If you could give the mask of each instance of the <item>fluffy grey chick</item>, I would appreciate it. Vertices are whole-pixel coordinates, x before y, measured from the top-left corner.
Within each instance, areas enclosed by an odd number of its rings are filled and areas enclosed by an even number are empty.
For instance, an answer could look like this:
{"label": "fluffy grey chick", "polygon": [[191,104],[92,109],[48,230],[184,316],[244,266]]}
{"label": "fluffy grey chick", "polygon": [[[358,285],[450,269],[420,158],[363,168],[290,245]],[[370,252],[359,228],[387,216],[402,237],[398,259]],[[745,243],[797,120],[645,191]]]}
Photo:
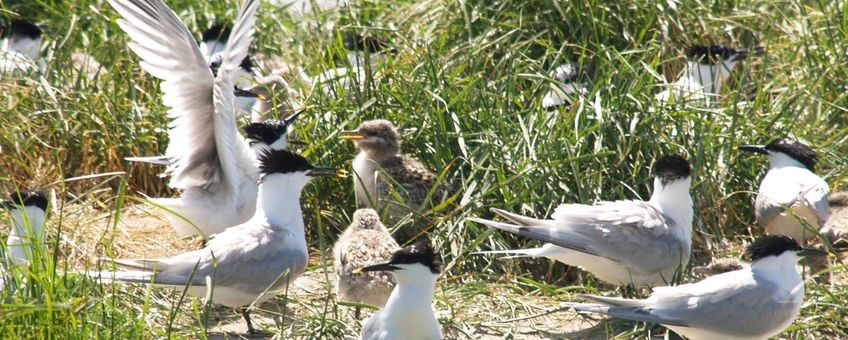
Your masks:
{"label": "fluffy grey chick", "polygon": [[[351,223],[338,240],[334,246],[334,264],[336,271],[336,286],[338,299],[351,302],[361,302],[380,307],[384,306],[395,285],[393,277],[387,272],[370,272],[362,274],[352,274],[353,270],[366,265],[388,261],[394,252],[401,249],[381,222],[379,216],[375,210],[368,208],[357,210],[353,215]],[[359,319],[360,307],[356,307],[356,318]]]}
{"label": "fluffy grey chick", "polygon": [[842,192],[833,193],[828,196],[828,200],[830,209],[830,215],[820,232],[823,235],[829,238],[832,243],[836,243],[842,239],[846,239],[848,235],[848,191],[844,191]]}
{"label": "fluffy grey chick", "polygon": [[[416,159],[402,154],[400,136],[395,126],[390,121],[380,119],[363,122],[356,130],[344,131],[340,134],[342,139],[353,141],[360,151],[353,162],[355,191],[357,199],[363,206],[380,210],[387,207],[389,216],[393,222],[412,211],[417,211],[426,206],[429,192],[437,183],[437,176]],[[419,228],[408,227],[397,231],[394,235],[402,243],[413,238],[419,234]],[[446,191],[440,184],[429,198],[434,204],[438,202]]]}
{"label": "fluffy grey chick", "polygon": [[[255,84],[244,90],[255,94],[258,98],[251,111],[251,122],[262,122],[269,116],[283,116],[284,113],[294,111],[296,107],[301,105],[297,102],[299,99],[299,94],[291,87],[287,81],[280,76],[271,74],[257,79]],[[275,92],[282,92],[282,94],[275,96]]]}

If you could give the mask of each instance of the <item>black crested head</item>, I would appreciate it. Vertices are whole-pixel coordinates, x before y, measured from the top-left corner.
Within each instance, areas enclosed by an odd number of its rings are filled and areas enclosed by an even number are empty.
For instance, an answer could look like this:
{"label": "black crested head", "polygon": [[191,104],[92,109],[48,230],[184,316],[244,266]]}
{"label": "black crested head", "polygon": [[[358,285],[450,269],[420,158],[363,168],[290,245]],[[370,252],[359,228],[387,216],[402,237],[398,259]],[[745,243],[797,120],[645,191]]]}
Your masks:
{"label": "black crested head", "polygon": [[431,245],[429,239],[423,238],[410,245],[409,245],[394,253],[389,263],[392,264],[421,264],[429,268],[432,274],[439,274],[441,271],[442,261],[440,256]]}
{"label": "black crested head", "polygon": [[220,23],[215,23],[210,27],[202,33],[201,40],[205,42],[214,41],[227,41],[231,31],[231,26],[226,24]]}
{"label": "black crested head", "polygon": [[674,154],[676,155],[669,155],[661,157],[654,163],[654,175],[662,180],[662,184],[665,185],[673,181],[691,176],[691,167],[688,161],[683,156]]}
{"label": "black crested head", "polygon": [[24,37],[35,40],[41,37],[42,33],[41,29],[37,26],[31,22],[24,20],[18,19],[14,19],[2,27],[2,37],[7,38],[15,36],[18,37]]}
{"label": "black crested head", "polygon": [[[214,56],[210,62],[209,66],[213,74],[213,75],[217,77],[217,73],[221,66],[223,61],[223,55],[219,54]],[[242,61],[239,67],[249,74],[253,74],[253,69],[255,65],[250,55],[247,55]]]}
{"label": "black crested head", "polygon": [[693,61],[696,61],[702,64],[716,64],[722,60],[727,60],[737,54],[737,50],[728,46],[720,45],[702,46],[704,45],[695,45],[689,47],[686,53],[688,58]]}
{"label": "black crested head", "polygon": [[253,69],[255,65],[254,61],[252,59],[251,55],[248,54],[242,61],[240,65],[240,68],[251,74],[253,74]]}
{"label": "black crested head", "polygon": [[14,205],[19,207],[26,206],[34,206],[46,211],[48,203],[47,197],[44,192],[40,191],[19,190],[14,192],[10,193],[9,197],[9,201]]}
{"label": "black crested head", "polygon": [[266,176],[272,174],[284,174],[298,172],[304,172],[315,168],[304,157],[290,151],[284,150],[266,150],[258,156],[260,164],[259,169],[262,174]]}
{"label": "black crested head", "polygon": [[344,48],[350,51],[367,51],[371,53],[382,51],[388,47],[386,43],[372,36],[364,36],[360,33],[346,33],[344,39]]}
{"label": "black crested head", "polygon": [[750,262],[754,262],[760,259],[770,256],[778,256],[787,251],[797,252],[803,250],[802,246],[793,238],[783,235],[768,235],[759,238],[756,240],[746,248],[745,256]]}
{"label": "black crested head", "polygon": [[781,152],[801,163],[811,171],[814,171],[815,166],[817,159],[817,154],[812,148],[800,142],[781,139],[776,139],[765,146],[766,150],[773,152]]}
{"label": "black crested head", "polygon": [[287,131],[287,125],[285,121],[281,120],[268,120],[268,121],[252,123],[244,127],[246,137],[250,140],[250,145],[259,142],[271,145],[285,135]]}

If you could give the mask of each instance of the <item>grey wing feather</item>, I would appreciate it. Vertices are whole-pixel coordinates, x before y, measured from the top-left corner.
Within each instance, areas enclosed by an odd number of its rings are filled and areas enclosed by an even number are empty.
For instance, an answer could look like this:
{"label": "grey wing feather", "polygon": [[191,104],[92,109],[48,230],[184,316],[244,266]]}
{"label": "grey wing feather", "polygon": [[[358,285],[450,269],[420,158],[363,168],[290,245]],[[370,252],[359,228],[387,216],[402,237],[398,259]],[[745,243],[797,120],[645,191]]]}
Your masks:
{"label": "grey wing feather", "polygon": [[565,306],[573,308],[580,311],[603,314],[622,319],[643,322],[667,325],[672,326],[680,326],[685,327],[690,326],[683,320],[672,318],[666,318],[651,314],[650,310],[642,307],[618,307],[599,304],[571,303],[565,303]]}
{"label": "grey wing feather", "polygon": [[[602,254],[596,254],[591,251],[585,240],[578,238],[563,237],[561,233],[549,227],[541,226],[523,226],[512,224],[499,222],[477,218],[468,218],[468,220],[495,228],[525,237],[556,245],[562,247],[608,258]],[[498,214],[510,214],[504,211],[498,211]],[[616,261],[615,259],[609,258],[611,260]]]}
{"label": "grey wing feather", "polygon": [[724,333],[740,336],[756,336],[772,330],[794,316],[800,306],[794,306],[792,301],[780,301],[774,297],[782,289],[777,285],[766,280],[758,280],[756,284],[743,284],[716,292],[704,292],[697,295],[681,295],[669,298],[660,298],[654,307],[653,313],[667,317],[672,317],[686,321],[690,326],[707,329],[720,330]]}
{"label": "grey wing feather", "polygon": [[767,197],[761,192],[757,196],[755,203],[755,217],[759,226],[764,227],[773,219],[779,215],[784,211],[784,206],[776,201]]}

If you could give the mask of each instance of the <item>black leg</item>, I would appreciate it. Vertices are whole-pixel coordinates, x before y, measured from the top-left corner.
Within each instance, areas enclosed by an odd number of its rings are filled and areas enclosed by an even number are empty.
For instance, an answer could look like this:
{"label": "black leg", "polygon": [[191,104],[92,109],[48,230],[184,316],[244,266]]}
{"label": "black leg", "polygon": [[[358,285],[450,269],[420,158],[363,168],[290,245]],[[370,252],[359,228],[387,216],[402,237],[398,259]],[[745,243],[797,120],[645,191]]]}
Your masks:
{"label": "black leg", "polygon": [[242,316],[244,319],[247,325],[248,330],[248,334],[252,336],[256,334],[256,332],[254,328],[253,327],[251,320],[250,321],[249,310],[245,307],[242,311]]}
{"label": "black leg", "polygon": [[358,321],[360,318],[361,307],[355,307],[355,317]]}

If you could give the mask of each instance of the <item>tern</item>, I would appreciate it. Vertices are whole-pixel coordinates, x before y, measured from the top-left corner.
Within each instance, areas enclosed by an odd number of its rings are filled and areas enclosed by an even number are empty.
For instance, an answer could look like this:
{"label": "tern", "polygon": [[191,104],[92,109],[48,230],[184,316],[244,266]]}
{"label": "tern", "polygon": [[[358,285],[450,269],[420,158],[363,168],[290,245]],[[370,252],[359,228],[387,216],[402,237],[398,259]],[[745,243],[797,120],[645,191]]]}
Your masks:
{"label": "tern", "polygon": [[206,237],[243,222],[253,216],[256,204],[258,175],[255,163],[256,156],[247,141],[238,132],[236,125],[235,93],[234,78],[242,61],[246,58],[254,30],[255,16],[260,1],[248,0],[243,4],[227,46],[220,55],[222,62],[214,75],[202,55],[190,32],[171,9],[162,0],[110,0],[109,2],[124,19],[117,20],[119,25],[132,39],[130,47],[142,59],[141,67],[162,81],[163,102],[170,107],[169,116],[172,120],[169,132],[170,141],[164,157],[153,158],[168,165],[166,172],[171,178],[168,186],[181,191],[180,198],[153,198],[153,203],[170,211],[166,216],[179,236],[198,235]]}
{"label": "tern", "polygon": [[[437,176],[416,159],[402,154],[400,136],[394,124],[387,120],[380,119],[363,122],[357,129],[340,132],[340,138],[354,142],[360,151],[353,161],[353,168],[356,174],[353,178],[356,197],[360,204],[377,210],[388,209],[389,217],[396,220],[412,211],[417,211],[426,206],[427,202],[441,199],[446,190],[437,180]],[[422,231],[417,228],[402,228],[393,235],[402,243],[419,235]]]}
{"label": "tern", "polygon": [[442,339],[441,328],[432,306],[436,283],[441,270],[442,263],[440,255],[435,251],[428,240],[422,239],[395,252],[389,261],[360,268],[355,273],[382,271],[387,271],[391,273],[397,283],[384,307],[369,318],[364,325],[361,334],[361,340],[423,339],[431,340]]}
{"label": "tern", "polygon": [[43,39],[42,30],[36,25],[26,20],[16,19],[0,28],[2,35],[0,35],[0,71],[5,72],[22,72],[26,73],[38,69],[44,69],[46,66],[44,59],[38,57],[42,47]]}
{"label": "tern", "polygon": [[[314,167],[301,156],[285,150],[270,150],[261,154],[259,196],[254,216],[243,224],[231,227],[212,237],[203,249],[183,253],[170,258],[154,260],[113,260],[114,264],[131,269],[127,271],[95,273],[107,281],[115,280],[136,283],[147,283],[179,289],[187,286],[190,294],[197,297],[210,297],[212,303],[238,308],[261,303],[270,299],[303,272],[307,264],[308,254],[300,197],[303,187],[315,176],[337,176],[337,169]],[[244,309],[242,315],[251,334],[255,332],[249,316],[249,309]],[[212,286],[212,293],[206,292]]]}
{"label": "tern", "polygon": [[551,90],[544,95],[541,106],[544,108],[550,108],[562,105],[570,105],[574,99],[581,98],[585,96],[588,92],[588,83],[579,81],[579,64],[575,62],[571,62],[559,66],[550,72],[550,77],[556,81]]}
{"label": "tern", "polygon": [[[395,281],[389,273],[383,272],[371,272],[360,275],[352,273],[356,269],[368,264],[388,261],[391,257],[400,247],[382,223],[379,216],[375,210],[368,208],[354,211],[351,223],[339,238],[334,246],[334,265],[336,273],[336,293],[339,299],[352,302],[361,302],[380,307],[384,306],[395,285]],[[357,306],[355,314],[358,320],[361,309]]]}
{"label": "tern", "polygon": [[[722,84],[729,78],[736,65],[748,57],[750,53],[748,49],[734,48],[722,45],[705,46],[698,45],[690,47],[687,51],[688,60],[686,66],[677,80],[662,92],[656,95],[656,99],[660,104],[675,103],[708,102],[715,101],[721,89]],[[759,47],[753,51],[758,54],[763,52],[763,48]]]}
{"label": "tern", "polygon": [[654,191],[649,201],[636,200],[601,202],[594,205],[564,204],[557,207],[550,220],[542,220],[523,216],[497,209],[493,211],[506,219],[507,223],[475,218],[469,220],[512,233],[546,242],[542,247],[482,253],[507,253],[522,256],[545,257],[586,270],[605,282],[618,285],[649,286],[666,284],[672,281],[675,272],[687,265],[691,251],[692,239],[693,205],[689,190],[691,181],[689,162],[682,156],[673,155],[660,157],[654,164]]}
{"label": "tern", "polygon": [[28,266],[30,262],[34,260],[35,249],[44,248],[44,223],[48,203],[47,196],[41,191],[20,190],[11,193],[8,200],[0,200],[0,208],[8,209],[11,219],[12,227],[6,242],[6,248],[5,259],[0,259],[0,291],[6,284],[7,277],[3,274],[5,265],[16,267]]}
{"label": "tern", "polygon": [[790,236],[802,243],[816,234],[806,228],[806,224],[816,230],[820,229],[828,219],[829,215],[828,195],[829,187],[823,179],[814,173],[817,155],[810,147],[800,142],[781,139],[776,139],[765,145],[742,145],[739,150],[767,155],[770,165],[769,169],[761,183],[755,203],[755,215],[758,225],[769,234],[780,234]]}
{"label": "tern", "polygon": [[766,339],[779,334],[788,327],[799,313],[804,298],[804,283],[795,266],[801,257],[827,255],[823,250],[801,247],[795,239],[782,235],[763,236],[751,244],[745,251],[751,262],[749,267],[716,275],[695,283],[676,286],[656,287],[648,299],[636,300],[588,295],[581,295],[586,299],[597,302],[597,304],[571,303],[566,304],[580,311],[605,314],[618,318],[664,325],[673,331],[692,340],[723,339]]}

